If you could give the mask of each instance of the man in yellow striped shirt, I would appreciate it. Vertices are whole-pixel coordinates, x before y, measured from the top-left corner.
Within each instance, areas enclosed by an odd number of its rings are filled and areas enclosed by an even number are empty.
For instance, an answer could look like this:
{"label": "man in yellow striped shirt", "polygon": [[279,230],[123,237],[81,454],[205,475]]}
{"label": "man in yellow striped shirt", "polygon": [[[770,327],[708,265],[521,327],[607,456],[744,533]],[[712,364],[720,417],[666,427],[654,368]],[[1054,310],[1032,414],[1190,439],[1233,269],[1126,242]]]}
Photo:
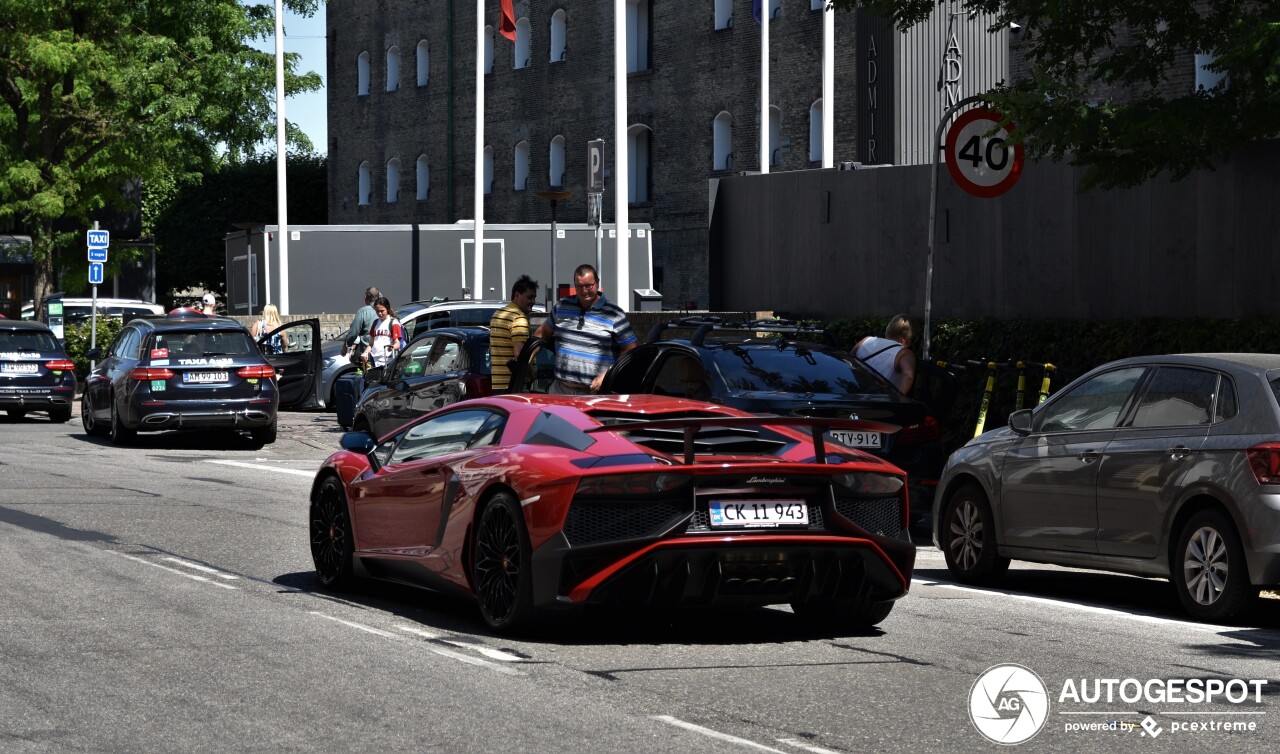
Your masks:
{"label": "man in yellow striped shirt", "polygon": [[511,377],[510,364],[519,354],[529,335],[528,315],[532,310],[538,291],[538,284],[527,275],[522,275],[512,286],[511,301],[493,315],[490,322],[491,382],[493,393],[504,392],[509,387]]}

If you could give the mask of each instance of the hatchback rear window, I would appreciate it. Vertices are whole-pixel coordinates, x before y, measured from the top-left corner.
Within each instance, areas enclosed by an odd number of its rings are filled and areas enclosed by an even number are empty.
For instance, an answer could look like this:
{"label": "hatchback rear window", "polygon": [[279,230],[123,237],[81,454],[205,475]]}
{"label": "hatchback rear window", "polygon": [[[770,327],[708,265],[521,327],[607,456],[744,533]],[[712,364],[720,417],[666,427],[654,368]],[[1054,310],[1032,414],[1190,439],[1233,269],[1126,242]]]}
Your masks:
{"label": "hatchback rear window", "polygon": [[219,331],[202,330],[193,332],[169,331],[155,334],[152,350],[167,350],[169,358],[186,358],[224,356],[243,356],[258,353],[256,347],[248,333],[241,331]]}
{"label": "hatchback rear window", "polygon": [[857,362],[843,360],[823,351],[791,347],[781,349],[771,346],[745,348],[739,346],[713,351],[715,363],[731,389],[743,391],[777,391],[793,393],[821,393],[841,395],[884,394],[894,392],[892,388],[868,368]]}
{"label": "hatchback rear window", "polygon": [[50,333],[42,331],[26,331],[0,330],[0,351],[57,351],[61,350]]}

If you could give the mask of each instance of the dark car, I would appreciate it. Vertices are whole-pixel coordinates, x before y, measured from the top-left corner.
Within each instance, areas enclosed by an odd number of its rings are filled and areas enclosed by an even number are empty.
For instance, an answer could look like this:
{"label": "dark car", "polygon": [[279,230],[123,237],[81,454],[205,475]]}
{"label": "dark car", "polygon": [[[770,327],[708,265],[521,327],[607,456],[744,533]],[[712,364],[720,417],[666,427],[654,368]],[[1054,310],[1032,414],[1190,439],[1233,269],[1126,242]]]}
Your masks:
{"label": "dark car", "polygon": [[68,357],[64,349],[49,327],[38,322],[0,319],[0,406],[13,418],[20,418],[32,411],[47,412],[51,420],[59,423],[68,421],[77,387],[74,364]]}
{"label": "dark car", "polygon": [[82,401],[82,421],[86,433],[97,436],[110,435],[114,443],[127,444],[141,431],[180,429],[221,429],[248,430],[256,443],[267,444],[276,441],[278,408],[298,406],[311,396],[319,364],[319,320],[312,319],[291,323],[284,328],[293,340],[308,347],[281,354],[264,354],[238,321],[221,317],[136,318],[124,327],[104,354],[95,348],[89,356],[101,360],[87,378]]}
{"label": "dark car", "polygon": [[490,370],[489,329],[484,327],[435,328],[416,337],[408,343],[394,363],[387,366],[377,380],[367,385],[357,405],[352,426],[357,431],[365,431],[380,437],[414,418],[463,399],[486,396],[491,393]]}
{"label": "dark car", "polygon": [[1169,578],[1185,610],[1198,619],[1222,622],[1248,615],[1260,588],[1280,583],[1280,354],[1188,354],[1137,357],[1104,364],[1079,378],[1037,408],[1012,412],[1006,427],[984,433],[953,453],[943,473],[934,537],[954,578],[967,583],[990,583],[999,579],[1014,559]]}
{"label": "dark car", "polygon": [[343,435],[342,448],[320,467],[311,490],[309,546],[322,585],[341,586],[361,575],[472,595],[491,629],[510,632],[548,612],[592,605],[657,606],[714,609],[790,604],[799,619],[844,631],[862,631],[884,620],[910,586],[916,551],[905,535],[906,494],[902,470],[863,452],[823,443],[823,428],[875,429],[847,419],[757,417],[722,406],[647,395],[614,397],[506,395],[464,401],[420,417],[380,440],[357,431]]}
{"label": "dark car", "polygon": [[[600,390],[605,394],[658,394],[710,401],[753,413],[797,417],[852,418],[894,425],[896,432],[839,430],[828,439],[883,457],[908,472],[913,527],[927,529],[935,489],[945,457],[939,424],[924,403],[901,394],[890,382],[845,350],[803,338],[822,338],[823,330],[774,320],[725,324],[717,320],[693,319],[675,323],[675,327],[695,329],[690,338],[666,338],[670,325],[658,325],[650,333],[648,342],[622,355],[607,373]],[[552,378],[554,344],[532,338],[517,366],[509,392],[546,392]]]}

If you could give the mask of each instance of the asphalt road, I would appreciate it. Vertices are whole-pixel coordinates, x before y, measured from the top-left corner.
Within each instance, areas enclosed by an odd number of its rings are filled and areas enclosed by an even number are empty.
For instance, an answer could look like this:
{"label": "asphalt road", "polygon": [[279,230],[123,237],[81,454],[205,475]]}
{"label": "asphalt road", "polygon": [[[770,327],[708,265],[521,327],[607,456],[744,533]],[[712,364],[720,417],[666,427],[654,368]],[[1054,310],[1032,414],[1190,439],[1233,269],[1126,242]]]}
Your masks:
{"label": "asphalt road", "polygon": [[[78,424],[0,418],[0,751],[331,751],[744,752],[988,751],[999,748],[971,722],[971,694],[984,670],[1012,662],[1029,668],[1041,682],[977,696],[1003,708],[1000,737],[1018,734],[1009,721],[1044,722],[1037,736],[1015,747],[1033,751],[1273,751],[1280,722],[1280,600],[1264,600],[1247,627],[1212,626],[1185,621],[1165,581],[1015,564],[1001,590],[967,589],[948,582],[940,553],[922,545],[913,589],[875,633],[855,636],[818,635],[801,630],[786,608],[711,615],[611,612],[514,640],[490,635],[469,603],[407,588],[369,584],[352,593],[326,593],[315,582],[307,544],[306,513],[310,476],[341,435],[331,414],[285,413],[278,443],[256,451],[244,440],[217,433],[142,435],[136,448],[85,437]],[[1176,688],[1219,681],[1224,690],[1211,704],[1121,698],[1139,688]],[[1086,701],[1101,679],[1115,679],[1112,700]],[[1241,704],[1223,697],[1247,689]]]}

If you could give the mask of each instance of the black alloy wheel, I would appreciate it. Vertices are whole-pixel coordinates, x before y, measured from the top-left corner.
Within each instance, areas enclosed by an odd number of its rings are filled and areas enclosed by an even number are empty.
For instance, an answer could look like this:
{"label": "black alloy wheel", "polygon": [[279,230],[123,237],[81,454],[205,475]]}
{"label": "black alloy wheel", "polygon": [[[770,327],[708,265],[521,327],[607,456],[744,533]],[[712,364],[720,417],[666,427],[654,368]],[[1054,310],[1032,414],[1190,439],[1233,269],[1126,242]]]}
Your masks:
{"label": "black alloy wheel", "polygon": [[132,443],[136,438],[136,431],[125,427],[115,404],[114,400],[112,400],[110,433],[111,441],[117,445],[127,445]]}
{"label": "black alloy wheel", "polygon": [[331,476],[323,481],[317,491],[313,493],[310,505],[310,545],[313,562],[322,585],[329,588],[338,588],[348,585],[352,577],[354,545],[353,534],[345,490],[339,478]]}
{"label": "black alloy wheel", "polygon": [[491,629],[507,634],[530,621],[533,616],[532,595],[531,550],[520,505],[511,495],[500,491],[490,499],[481,513],[474,535],[474,583],[482,616]]}
{"label": "black alloy wheel", "polygon": [[964,583],[977,584],[990,583],[1000,578],[1007,570],[1010,564],[1009,558],[999,556],[997,552],[994,519],[985,494],[977,485],[969,484],[960,488],[950,496],[944,508],[940,542],[946,564],[953,577]]}
{"label": "black alloy wheel", "polygon": [[95,417],[90,394],[87,390],[82,394],[81,409],[82,427],[87,435],[93,437],[102,437],[109,434],[109,428],[102,425]]}
{"label": "black alloy wheel", "polygon": [[1240,539],[1230,518],[1221,510],[1205,509],[1194,514],[1183,527],[1172,554],[1170,572],[1177,594],[1185,610],[1197,619],[1213,622],[1226,622],[1238,616],[1252,605],[1259,589],[1251,585]]}

